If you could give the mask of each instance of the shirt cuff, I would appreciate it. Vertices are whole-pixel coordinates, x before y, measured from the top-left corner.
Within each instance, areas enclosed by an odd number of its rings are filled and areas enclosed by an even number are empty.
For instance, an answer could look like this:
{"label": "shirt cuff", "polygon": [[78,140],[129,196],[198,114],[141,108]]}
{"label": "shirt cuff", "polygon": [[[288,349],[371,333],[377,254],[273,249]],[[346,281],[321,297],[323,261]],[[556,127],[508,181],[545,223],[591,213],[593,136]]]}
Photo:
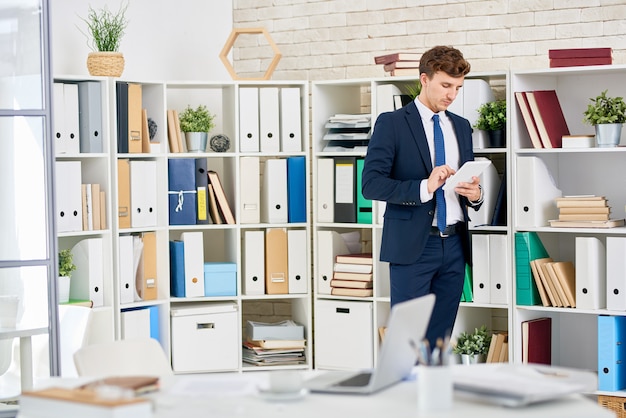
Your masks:
{"label": "shirt cuff", "polygon": [[484,194],[483,189],[481,185],[479,185],[480,195],[479,199],[476,201],[469,201],[471,206],[477,206],[483,203],[484,199]]}

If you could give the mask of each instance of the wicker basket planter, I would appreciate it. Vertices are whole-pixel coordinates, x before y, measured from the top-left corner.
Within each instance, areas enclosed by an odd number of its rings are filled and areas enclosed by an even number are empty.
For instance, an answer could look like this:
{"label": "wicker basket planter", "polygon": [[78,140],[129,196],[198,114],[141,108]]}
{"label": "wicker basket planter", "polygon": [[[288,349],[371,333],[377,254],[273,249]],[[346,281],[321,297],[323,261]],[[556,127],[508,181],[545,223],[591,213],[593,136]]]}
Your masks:
{"label": "wicker basket planter", "polygon": [[124,58],[122,53],[118,52],[92,52],[88,54],[87,65],[89,74],[93,76],[99,76],[120,77],[124,69]]}

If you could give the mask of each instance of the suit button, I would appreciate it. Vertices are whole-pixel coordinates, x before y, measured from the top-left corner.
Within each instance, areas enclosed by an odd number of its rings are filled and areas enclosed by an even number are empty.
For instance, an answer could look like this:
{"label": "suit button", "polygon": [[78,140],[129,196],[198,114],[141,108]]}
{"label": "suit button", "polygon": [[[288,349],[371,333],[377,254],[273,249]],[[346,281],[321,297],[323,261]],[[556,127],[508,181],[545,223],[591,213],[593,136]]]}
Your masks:
{"label": "suit button", "polygon": [[429,215],[434,215],[434,211],[429,211]]}

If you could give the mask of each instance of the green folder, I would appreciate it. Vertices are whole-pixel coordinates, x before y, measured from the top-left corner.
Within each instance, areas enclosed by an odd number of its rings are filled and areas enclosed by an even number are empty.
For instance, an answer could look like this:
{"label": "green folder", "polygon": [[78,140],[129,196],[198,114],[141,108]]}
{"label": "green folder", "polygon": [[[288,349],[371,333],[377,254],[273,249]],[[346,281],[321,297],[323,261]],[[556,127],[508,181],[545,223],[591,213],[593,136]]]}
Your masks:
{"label": "green folder", "polygon": [[530,262],[536,259],[549,257],[548,253],[536,232],[516,232],[515,238],[516,288],[516,303],[519,305],[542,305],[539,293],[533,278]]}
{"label": "green folder", "polygon": [[465,275],[463,289],[462,297],[461,301],[466,302],[473,302],[473,285],[472,270],[469,264],[465,264]]}
{"label": "green folder", "polygon": [[356,177],[357,213],[357,223],[372,224],[372,201],[364,198],[361,191],[362,187],[362,175],[364,164],[364,158],[357,158],[356,163]]}

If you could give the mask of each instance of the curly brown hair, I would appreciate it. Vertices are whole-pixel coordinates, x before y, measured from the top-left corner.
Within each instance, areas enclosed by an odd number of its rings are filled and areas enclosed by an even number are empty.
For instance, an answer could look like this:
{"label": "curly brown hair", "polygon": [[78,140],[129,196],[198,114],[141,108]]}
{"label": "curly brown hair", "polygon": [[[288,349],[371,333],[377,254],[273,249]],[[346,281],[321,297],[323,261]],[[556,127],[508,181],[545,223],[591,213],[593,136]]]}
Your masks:
{"label": "curly brown hair", "polygon": [[419,67],[420,73],[425,73],[430,80],[437,71],[442,71],[452,77],[462,77],[466,75],[470,72],[470,66],[469,62],[465,60],[462,53],[458,49],[448,46],[436,46],[424,53],[421,57]]}

